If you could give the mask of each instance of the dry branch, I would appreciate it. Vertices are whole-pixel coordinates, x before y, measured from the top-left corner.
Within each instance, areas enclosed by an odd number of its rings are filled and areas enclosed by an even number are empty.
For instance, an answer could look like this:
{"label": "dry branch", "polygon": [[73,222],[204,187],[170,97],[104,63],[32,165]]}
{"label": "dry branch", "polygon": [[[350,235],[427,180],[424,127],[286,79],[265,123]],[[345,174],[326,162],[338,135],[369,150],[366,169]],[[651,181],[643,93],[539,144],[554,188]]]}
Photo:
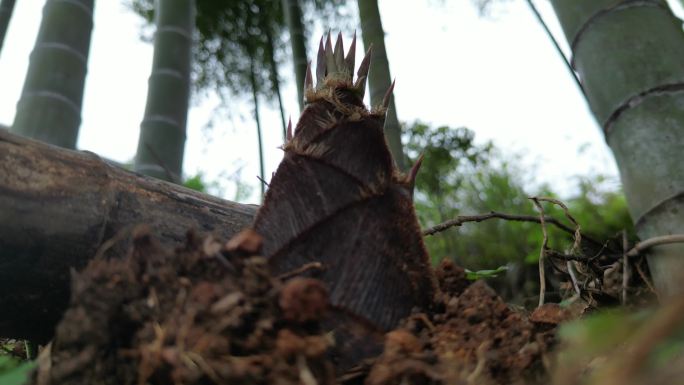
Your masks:
{"label": "dry branch", "polygon": [[[16,136],[0,128],[0,307],[3,315],[0,319],[0,336],[31,338],[40,341],[49,338],[69,298],[69,268],[81,269],[107,240],[136,224],[149,224],[163,243],[171,245],[181,241],[189,227],[205,232],[215,232],[225,239],[251,223],[257,207],[238,204],[213,197],[175,185],[126,171],[109,163],[92,153],[66,150]],[[122,254],[122,245],[114,245],[104,255],[109,257]]]}
{"label": "dry branch", "polygon": [[[429,236],[442,232],[452,227],[458,227],[470,222],[480,222],[492,219],[499,219],[511,221],[524,222],[541,223],[540,216],[509,214],[492,211],[486,214],[472,215],[466,215],[458,216],[453,219],[423,230],[422,235]],[[544,216],[544,222],[555,226],[561,230],[575,236],[576,230],[564,224],[555,218]],[[581,239],[601,248],[604,247],[603,243],[582,233]]]}
{"label": "dry branch", "polygon": [[639,255],[644,251],[652,247],[662,245],[676,243],[684,243],[684,234],[673,234],[671,235],[667,235],[654,237],[643,241],[637,244],[630,250],[626,253],[627,257],[635,257]]}
{"label": "dry branch", "polygon": [[544,305],[545,298],[546,284],[544,263],[545,259],[545,253],[547,249],[548,237],[545,219],[545,212],[543,207],[540,203],[540,198],[534,197],[530,198],[533,202],[535,206],[540,212],[539,217],[543,235],[543,239],[540,251],[540,255],[538,263],[539,267],[540,290],[538,307]]}

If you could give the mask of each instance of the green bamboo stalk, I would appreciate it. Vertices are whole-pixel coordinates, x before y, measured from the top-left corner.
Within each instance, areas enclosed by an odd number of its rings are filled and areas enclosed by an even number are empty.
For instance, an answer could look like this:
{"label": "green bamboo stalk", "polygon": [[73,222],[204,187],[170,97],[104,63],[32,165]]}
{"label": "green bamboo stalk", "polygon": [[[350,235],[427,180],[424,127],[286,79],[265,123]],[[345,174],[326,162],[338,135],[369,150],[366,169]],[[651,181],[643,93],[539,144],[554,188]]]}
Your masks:
{"label": "green bamboo stalk", "polygon": [[[368,81],[370,93],[371,106],[377,106],[381,105],[385,94],[392,82],[384,40],[384,33],[378,6],[377,0],[357,0],[364,46],[367,48],[372,44],[373,49],[371,59],[371,66]],[[390,150],[399,169],[403,170],[407,168],[401,140],[401,128],[397,114],[393,95],[387,112],[384,128]]]}
{"label": "green bamboo stalk", "polygon": [[306,48],[306,38],[304,33],[304,29],[302,11],[299,0],[282,0],[283,8],[287,25],[289,30],[293,61],[294,70],[300,111],[303,111],[304,95],[304,84],[305,74],[308,62]]}
{"label": "green bamboo stalk", "polygon": [[43,16],[35,45],[30,57],[28,70],[12,127],[12,131],[18,134],[70,149],[75,148],[81,119],[81,111],[93,21],[94,0],[47,0],[43,9]]}
{"label": "green bamboo stalk", "polygon": [[[635,222],[637,232],[642,240],[657,236],[684,233],[684,174],[681,170],[684,159],[684,59],[684,36],[681,25],[663,0],[626,1],[606,0],[552,0],[552,4],[573,51],[573,65],[580,77],[592,111],[603,128],[606,140],[616,159],[631,215]],[[649,264],[656,287],[662,295],[669,296],[684,293],[684,244],[670,244],[652,248],[648,257]]]}
{"label": "green bamboo stalk", "polygon": [[2,0],[0,3],[0,53],[1,53],[4,41],[9,24],[14,8],[15,4],[15,0]]}
{"label": "green bamboo stalk", "polygon": [[262,201],[265,194],[265,171],[264,158],[262,134],[262,130],[259,113],[258,86],[256,79],[254,59],[250,55],[250,78],[254,109],[254,114],[257,131],[259,161],[260,167],[260,177],[261,197]]}
{"label": "green bamboo stalk", "polygon": [[141,124],[139,140],[134,165],[136,172],[177,183],[181,181],[190,90],[191,53],[192,49],[192,33],[194,26],[195,0],[157,0],[155,11],[156,24],[157,28],[154,40],[154,52],[152,70],[149,80],[147,100],[144,117]]}
{"label": "green bamboo stalk", "polygon": [[281,121],[283,140],[286,140],[286,132],[287,128],[285,118],[285,114],[283,102],[280,87],[280,79],[278,73],[278,65],[274,56],[275,52],[275,48],[271,30],[268,26],[264,26],[266,33],[266,37],[269,50],[268,56],[270,76],[273,88],[273,91],[277,97]]}

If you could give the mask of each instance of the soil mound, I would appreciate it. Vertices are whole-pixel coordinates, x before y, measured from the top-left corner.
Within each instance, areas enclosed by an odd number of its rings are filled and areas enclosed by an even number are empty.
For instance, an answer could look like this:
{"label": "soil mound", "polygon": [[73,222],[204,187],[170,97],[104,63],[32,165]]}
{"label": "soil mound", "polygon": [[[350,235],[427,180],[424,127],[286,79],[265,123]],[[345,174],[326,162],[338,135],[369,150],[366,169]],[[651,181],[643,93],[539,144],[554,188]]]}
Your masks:
{"label": "soil mound", "polygon": [[[82,273],[73,273],[71,304],[57,330],[53,342],[41,355],[33,381],[37,384],[315,384],[458,384],[515,383],[542,373],[541,358],[551,339],[551,332],[542,332],[522,314],[512,310],[482,281],[472,283],[466,280],[464,270],[449,262],[441,263],[436,272],[441,287],[436,308],[428,312],[417,309],[394,330],[376,337],[361,321],[348,330],[338,331],[329,328],[331,318],[355,318],[328,304],[328,294],[322,282],[312,278],[292,278],[285,281],[270,274],[265,258],[258,256],[260,237],[249,230],[226,243],[189,233],[184,246],[172,251],[158,245],[148,230],[139,229],[134,236],[133,247],[125,259],[94,259]],[[348,338],[367,341],[367,349],[347,348]]]}

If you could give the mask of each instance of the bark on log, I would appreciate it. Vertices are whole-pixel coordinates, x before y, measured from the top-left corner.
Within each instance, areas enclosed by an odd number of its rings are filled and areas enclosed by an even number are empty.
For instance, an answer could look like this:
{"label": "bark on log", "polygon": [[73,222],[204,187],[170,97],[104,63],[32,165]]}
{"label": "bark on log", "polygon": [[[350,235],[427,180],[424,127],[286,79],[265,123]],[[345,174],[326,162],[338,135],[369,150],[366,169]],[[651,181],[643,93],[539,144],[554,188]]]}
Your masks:
{"label": "bark on log", "polygon": [[[52,336],[53,330],[68,302],[70,268],[82,269],[108,239],[138,224],[149,224],[163,243],[176,244],[183,240],[188,229],[193,228],[203,232],[214,232],[223,237],[228,238],[251,223],[257,207],[230,202],[118,168],[92,153],[66,150],[10,134],[6,130],[0,129],[0,311],[0,336],[26,338],[36,341],[45,341]],[[112,249],[108,255],[120,253],[120,249]]]}

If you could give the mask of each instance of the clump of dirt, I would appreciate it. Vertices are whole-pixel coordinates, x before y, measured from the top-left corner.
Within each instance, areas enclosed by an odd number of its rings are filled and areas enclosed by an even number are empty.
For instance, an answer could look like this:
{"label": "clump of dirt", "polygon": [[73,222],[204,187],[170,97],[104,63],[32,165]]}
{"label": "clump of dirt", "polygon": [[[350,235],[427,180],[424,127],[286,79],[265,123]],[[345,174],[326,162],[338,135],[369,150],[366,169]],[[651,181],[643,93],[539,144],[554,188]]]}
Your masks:
{"label": "clump of dirt", "polygon": [[553,317],[539,317],[541,328],[522,314],[512,310],[482,281],[472,283],[466,279],[465,271],[451,262],[443,262],[436,271],[441,289],[430,312],[417,309],[394,330],[382,335],[359,316],[329,305],[327,291],[319,279],[295,278],[284,281],[271,275],[265,259],[257,255],[260,248],[260,237],[249,230],[240,234],[225,244],[211,238],[189,234],[184,246],[171,252],[158,245],[148,230],[137,230],[130,254],[125,259],[93,260],[82,273],[73,274],[71,304],[56,332],[55,339],[42,355],[33,382],[38,385],[95,383],[102,384],[360,384],[514,384],[542,373],[541,357],[551,342]]}
{"label": "clump of dirt", "polygon": [[511,309],[484,281],[477,281],[471,284],[466,279],[463,269],[446,260],[438,268],[437,275],[442,291],[441,308],[433,313],[416,313],[403,322],[402,326],[386,335],[384,352],[374,364],[366,381],[368,385],[413,384],[513,384],[527,382],[543,375],[542,354],[553,342],[553,335],[551,331],[540,329],[524,315]]}
{"label": "clump of dirt", "polygon": [[82,274],[73,274],[71,304],[56,332],[49,359],[39,366],[35,380],[38,384],[263,384],[334,383],[333,367],[324,355],[333,341],[319,330],[318,321],[326,309],[327,295],[321,284],[316,280],[294,279],[284,284],[271,276],[264,259],[255,255],[259,247],[259,237],[253,233],[244,233],[227,244],[221,244],[210,237],[202,238],[190,234],[183,248],[170,252],[159,246],[146,230],[136,234],[132,253],[123,260],[93,260]]}

